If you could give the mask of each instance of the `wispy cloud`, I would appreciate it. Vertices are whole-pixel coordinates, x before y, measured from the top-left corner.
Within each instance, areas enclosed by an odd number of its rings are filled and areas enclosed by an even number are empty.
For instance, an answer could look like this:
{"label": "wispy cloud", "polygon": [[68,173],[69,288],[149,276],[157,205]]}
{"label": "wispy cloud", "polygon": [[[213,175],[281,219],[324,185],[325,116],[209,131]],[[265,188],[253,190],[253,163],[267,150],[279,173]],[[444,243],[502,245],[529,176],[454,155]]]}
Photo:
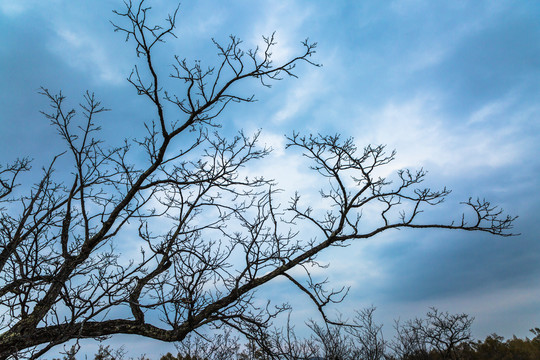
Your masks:
{"label": "wispy cloud", "polygon": [[482,106],[477,110],[473,112],[469,119],[469,124],[482,123],[488,121],[492,118],[500,115],[504,113],[510,106],[514,105],[516,101],[516,97],[514,94],[510,94],[501,99],[497,99]]}
{"label": "wispy cloud", "polygon": [[19,0],[15,1],[11,0],[0,0],[0,12],[7,16],[18,16],[22,14],[31,9],[33,5],[34,5],[39,1],[31,0]]}
{"label": "wispy cloud", "polygon": [[50,0],[46,1],[34,0],[0,0],[0,13],[5,16],[12,17],[16,17],[25,16],[31,13],[45,13],[44,8],[45,7],[48,9],[54,9],[58,6],[58,11],[60,11],[60,4],[62,0]]}
{"label": "wispy cloud", "polygon": [[[509,164],[521,155],[522,147],[515,128],[511,126],[491,126],[487,132],[486,127],[468,126],[462,122],[454,122],[446,117],[439,109],[437,96],[427,95],[413,98],[407,101],[397,103],[390,102],[368,115],[369,133],[363,128],[356,130],[357,138],[360,143],[367,143],[386,144],[391,148],[397,149],[398,153],[397,159],[393,164],[394,170],[405,167],[435,166],[446,174],[458,175],[473,170],[477,171],[486,167],[496,168]],[[489,112],[485,106],[473,113],[472,117],[477,118],[481,115],[486,119],[494,110],[492,104]]]}
{"label": "wispy cloud", "polygon": [[312,9],[304,4],[298,4],[294,1],[290,0],[277,3],[273,2],[266,7],[267,11],[262,19],[261,18],[254,24],[254,28],[250,32],[252,35],[250,42],[257,45],[261,48],[265,48],[260,35],[269,36],[276,31],[276,40],[277,44],[272,51],[272,59],[277,63],[281,63],[290,59],[296,52],[299,45],[299,40],[306,34],[299,34],[299,30],[301,29],[303,24],[310,16]]}
{"label": "wispy cloud", "polygon": [[50,42],[50,48],[59,58],[70,66],[86,73],[95,74],[95,81],[102,82],[113,85],[117,85],[123,82],[126,76],[125,71],[126,66],[117,58],[111,48],[106,46],[106,42],[85,32],[81,29],[74,30],[66,27],[61,27],[56,30],[56,38]]}
{"label": "wispy cloud", "polygon": [[322,97],[327,93],[329,86],[325,81],[320,71],[312,71],[306,76],[295,82],[294,86],[289,89],[284,97],[284,104],[273,114],[272,121],[277,124],[282,124],[292,119],[300,113],[304,114],[309,110],[312,105],[321,100]]}

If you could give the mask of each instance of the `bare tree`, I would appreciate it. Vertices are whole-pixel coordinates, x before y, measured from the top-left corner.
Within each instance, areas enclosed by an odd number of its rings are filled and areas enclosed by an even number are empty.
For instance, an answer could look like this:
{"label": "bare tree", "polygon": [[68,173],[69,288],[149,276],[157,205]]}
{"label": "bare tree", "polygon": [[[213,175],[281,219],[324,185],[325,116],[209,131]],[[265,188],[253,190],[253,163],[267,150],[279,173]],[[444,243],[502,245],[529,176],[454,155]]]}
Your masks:
{"label": "bare tree", "polygon": [[427,314],[426,325],[422,330],[429,344],[445,359],[452,360],[457,358],[456,352],[458,345],[471,340],[471,328],[474,318],[465,313],[459,314],[451,314],[447,312],[440,312],[437,308],[432,308]]}
{"label": "bare tree", "polygon": [[389,344],[397,358],[397,359],[410,360],[429,360],[429,349],[424,335],[420,329],[422,329],[424,325],[422,319],[417,319],[413,320],[410,320],[403,324],[396,320],[395,327],[396,332],[395,339]]}
{"label": "bare tree", "polygon": [[295,332],[294,326],[290,323],[290,313],[285,328],[281,329],[276,329],[269,338],[271,343],[271,353],[276,359],[285,360],[316,360],[321,352],[320,338],[313,338],[300,339]]}
{"label": "bare tree", "polygon": [[196,360],[200,359],[213,360],[230,360],[237,359],[241,351],[241,345],[238,337],[233,335],[231,329],[227,329],[222,333],[215,334],[210,338],[204,338],[195,334],[188,335],[185,340],[178,344],[178,354],[177,359],[189,359]]}
{"label": "bare tree", "polygon": [[312,322],[309,325],[314,334],[314,340],[320,344],[320,348],[323,353],[319,352],[320,358],[332,360],[378,360],[385,359],[386,353],[386,343],[383,337],[382,330],[382,325],[376,324],[373,318],[375,307],[372,306],[356,312],[354,318],[350,321],[342,321],[336,324],[330,324],[326,323],[322,325]]}
{"label": "bare tree", "polygon": [[382,326],[374,322],[373,315],[376,309],[373,305],[357,312],[354,318],[351,326],[346,327],[346,331],[354,338],[360,356],[357,358],[367,360],[380,360],[385,358],[386,350],[387,345],[382,333]]}
{"label": "bare tree", "polygon": [[353,341],[350,336],[348,336],[343,325],[334,325],[325,323],[321,325],[312,321],[309,325],[314,334],[315,341],[319,342],[322,355],[321,353],[323,359],[334,360],[351,360],[355,358],[355,349]]}
{"label": "bare tree", "polygon": [[[16,186],[19,173],[31,170],[27,158],[0,169],[0,200],[3,206],[0,223],[0,358],[38,358],[54,346],[72,339],[101,338],[115,334],[134,334],[169,342],[181,341],[189,334],[207,326],[228,327],[247,335],[265,330],[275,316],[288,307],[255,304],[253,291],[278,277],[286,277],[312,300],[323,315],[324,304],[340,300],[341,292],[326,289],[315,281],[292,277],[291,268],[316,266],[316,255],[327,248],[369,238],[387,230],[401,228],[436,228],[486,232],[505,237],[512,226],[513,217],[501,217],[501,211],[485,201],[467,201],[475,216],[448,223],[421,222],[420,216],[425,206],[440,204],[450,191],[417,188],[426,175],[424,171],[399,170],[396,184],[377,176],[377,170],[392,161],[395,153],[386,154],[382,145],[358,150],[351,139],[342,140],[339,136],[303,136],[292,134],[288,147],[300,149],[329,186],[320,193],[328,207],[324,212],[303,203],[297,194],[288,207],[280,208],[276,198],[277,186],[269,179],[240,176],[240,170],[250,162],[265,158],[270,149],[257,147],[257,134],[251,137],[241,133],[229,140],[219,133],[219,116],[229,104],[254,102],[254,98],[233,92],[237,83],[257,79],[264,87],[283,77],[293,76],[298,63],[317,64],[311,60],[317,44],[303,41],[303,53],[279,65],[272,61],[273,36],[264,38],[265,47],[244,51],[238,38],[232,36],[226,45],[215,43],[220,60],[215,67],[208,68],[176,57],[171,76],[177,84],[173,90],[163,88],[162,71],[155,66],[154,51],[175,29],[176,10],[163,25],[147,24],[148,9],[142,0],[138,5],[128,1],[125,10],[116,12],[124,24],[115,25],[115,30],[134,43],[137,56],[143,60],[133,71],[128,79],[139,95],[153,106],[156,120],[145,123],[147,133],[118,147],[107,147],[100,138],[99,115],[106,110],[91,92],[85,94],[79,109],[70,109],[63,94],[43,89],[42,94],[50,100],[51,108],[43,114],[57,130],[67,149],[54,159],[33,186]],[[119,241],[141,248],[140,257],[127,259],[116,250]],[[379,223],[362,223],[361,213],[370,209],[379,209]],[[304,238],[300,230],[304,221],[318,228],[318,237]],[[55,162],[70,160],[72,167],[55,169]],[[141,148],[146,158],[138,156]]]}
{"label": "bare tree", "polygon": [[403,326],[396,322],[396,330],[397,334],[393,346],[394,350],[399,357],[405,359],[430,359],[429,353],[433,351],[437,352],[442,359],[453,360],[458,358],[457,351],[460,344],[464,344],[471,340],[471,328],[474,318],[466,314],[451,314],[447,312],[442,312],[435,308],[431,308],[424,319],[418,318],[408,321]]}

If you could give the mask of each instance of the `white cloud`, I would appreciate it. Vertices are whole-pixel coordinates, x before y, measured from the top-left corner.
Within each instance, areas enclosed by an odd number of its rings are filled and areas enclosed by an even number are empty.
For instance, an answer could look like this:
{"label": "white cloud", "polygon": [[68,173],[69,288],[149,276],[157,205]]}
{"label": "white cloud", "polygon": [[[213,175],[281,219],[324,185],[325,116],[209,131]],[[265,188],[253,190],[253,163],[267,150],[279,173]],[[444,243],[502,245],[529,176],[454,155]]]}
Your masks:
{"label": "white cloud", "polygon": [[285,146],[286,140],[285,136],[276,133],[272,133],[268,131],[260,132],[259,139],[259,143],[263,146],[268,147],[272,149],[272,156],[276,157],[280,157],[285,156]]}
{"label": "white cloud", "polygon": [[285,149],[286,138],[282,135],[265,131],[260,136],[260,144],[269,146],[274,149],[269,156],[262,161],[254,162],[249,167],[245,167],[241,176],[263,176],[268,179],[275,179],[279,188],[286,191],[279,197],[282,204],[287,203],[291,195],[296,191],[309,197],[316,193],[321,186],[320,178],[315,173],[309,169],[305,160],[297,151]]}
{"label": "white cloud", "polygon": [[48,9],[59,7],[60,0],[50,0],[46,1],[34,0],[0,0],[0,11],[3,15],[11,17],[15,17],[23,15],[30,12],[41,14],[48,12],[43,10],[45,6]]}
{"label": "white cloud", "polygon": [[516,97],[513,95],[509,95],[503,98],[495,100],[484,105],[477,110],[470,116],[469,123],[471,124],[484,122],[494,116],[500,115],[502,113],[515,103]]}
{"label": "white cloud", "polygon": [[407,70],[412,72],[422,70],[429,67],[434,66],[443,61],[444,59],[450,51],[449,47],[438,44],[430,44],[430,47],[422,47],[418,49],[411,54],[410,59],[404,64],[408,67]]}
{"label": "white cloud", "polygon": [[[406,167],[418,167],[435,164],[446,174],[456,175],[486,167],[496,168],[511,163],[521,154],[522,147],[515,138],[515,130],[511,125],[500,127],[493,126],[487,127],[477,127],[461,123],[453,123],[444,117],[438,107],[438,99],[434,96],[420,96],[401,103],[390,102],[383,107],[370,113],[366,122],[370,127],[368,132],[364,128],[356,130],[356,138],[359,143],[387,144],[390,149],[397,149],[398,153],[397,160],[386,171],[390,171]],[[490,116],[486,111],[481,109],[474,113],[483,113],[483,116]]]}
{"label": "white cloud", "polygon": [[250,40],[252,44],[257,44],[259,48],[264,49],[264,43],[260,35],[269,36],[275,32],[277,45],[272,48],[272,58],[275,63],[279,64],[290,59],[297,51],[299,44],[298,39],[302,39],[298,32],[302,25],[309,17],[311,13],[312,9],[304,4],[301,6],[294,1],[284,1],[279,3],[273,2],[264,8],[268,10],[264,13],[265,17],[257,21],[253,31],[249,32],[254,35]]}
{"label": "white cloud", "polygon": [[0,0],[0,10],[4,15],[9,16],[18,16],[32,8],[33,4],[38,2],[37,1],[27,0]]}
{"label": "white cloud", "polygon": [[224,22],[224,17],[223,13],[219,13],[215,11],[207,13],[207,16],[202,17],[198,17],[197,20],[192,22],[191,25],[194,26],[186,29],[191,33],[200,34],[206,36],[209,34],[214,34],[217,30]]}
{"label": "white cloud", "polygon": [[57,37],[51,45],[52,50],[64,61],[70,66],[82,71],[95,74],[96,80],[114,85],[116,85],[124,81],[125,78],[124,67],[121,62],[107,47],[106,43],[89,34],[84,32],[84,29],[72,30],[65,27],[57,29],[56,33]]}
{"label": "white cloud", "polygon": [[297,81],[294,85],[288,92],[286,96],[285,104],[280,108],[276,112],[271,120],[277,124],[281,124],[292,119],[300,113],[305,113],[309,107],[317,101],[325,92],[328,87],[324,83],[324,79],[321,71],[311,71],[308,75]]}
{"label": "white cloud", "polygon": [[0,10],[4,15],[11,16],[16,16],[26,11],[28,7],[28,5],[21,1],[22,2],[18,2],[7,0],[3,0],[1,1],[0,2]]}

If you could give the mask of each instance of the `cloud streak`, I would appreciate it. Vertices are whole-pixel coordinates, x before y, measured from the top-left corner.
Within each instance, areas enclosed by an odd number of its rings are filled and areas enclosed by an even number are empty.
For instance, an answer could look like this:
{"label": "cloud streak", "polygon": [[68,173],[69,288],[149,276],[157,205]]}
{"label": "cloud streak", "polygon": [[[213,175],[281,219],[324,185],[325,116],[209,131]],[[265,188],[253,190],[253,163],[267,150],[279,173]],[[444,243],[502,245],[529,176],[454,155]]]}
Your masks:
{"label": "cloud streak", "polygon": [[487,168],[498,168],[508,165],[523,156],[524,147],[518,130],[511,124],[504,124],[499,127],[492,127],[488,133],[485,128],[473,126],[481,115],[487,122],[490,116],[494,116],[495,107],[499,107],[501,112],[504,105],[500,102],[490,104],[489,111],[485,106],[473,113],[471,122],[453,122],[445,117],[440,110],[438,99],[433,96],[418,96],[408,101],[397,103],[388,103],[383,108],[374,110],[370,115],[364,114],[365,123],[370,124],[368,129],[360,124],[355,137],[361,143],[385,144],[398,150],[397,160],[393,164],[393,170],[408,167],[428,166],[435,167],[437,172],[442,175],[461,176],[472,171],[480,171]]}
{"label": "cloud streak", "polygon": [[72,30],[65,27],[56,29],[56,37],[50,41],[50,48],[60,59],[70,66],[82,72],[95,74],[94,81],[101,82],[111,85],[116,85],[123,84],[125,80],[125,66],[120,62],[112,61],[111,56],[111,49],[106,47],[106,43],[99,39],[90,35],[83,30]]}

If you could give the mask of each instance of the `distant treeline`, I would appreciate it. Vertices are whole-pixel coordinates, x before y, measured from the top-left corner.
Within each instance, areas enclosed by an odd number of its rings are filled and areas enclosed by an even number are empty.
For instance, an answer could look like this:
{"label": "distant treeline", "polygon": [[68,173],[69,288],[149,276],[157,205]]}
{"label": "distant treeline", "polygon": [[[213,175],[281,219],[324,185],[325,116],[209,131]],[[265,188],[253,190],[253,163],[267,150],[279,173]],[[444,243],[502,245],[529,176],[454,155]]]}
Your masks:
{"label": "distant treeline", "polygon": [[[382,327],[373,321],[374,307],[357,312],[353,320],[320,325],[314,322],[308,324],[313,334],[307,339],[298,339],[291,325],[279,330],[260,332],[256,331],[252,334],[245,334],[249,340],[243,340],[229,332],[214,335],[210,340],[199,337],[190,337],[178,345],[178,353],[174,355],[170,353],[162,356],[159,360],[540,360],[540,328],[531,329],[531,337],[506,339],[494,333],[482,341],[471,339],[471,326],[474,319],[466,314],[451,314],[431,308],[424,318],[418,318],[402,323],[396,321],[394,326],[396,333],[393,339],[388,341],[383,338]],[[101,345],[93,360],[127,360],[126,352],[123,348],[117,349]],[[79,348],[75,345],[64,354],[63,360],[76,360]],[[130,360],[154,360],[143,355]]]}

